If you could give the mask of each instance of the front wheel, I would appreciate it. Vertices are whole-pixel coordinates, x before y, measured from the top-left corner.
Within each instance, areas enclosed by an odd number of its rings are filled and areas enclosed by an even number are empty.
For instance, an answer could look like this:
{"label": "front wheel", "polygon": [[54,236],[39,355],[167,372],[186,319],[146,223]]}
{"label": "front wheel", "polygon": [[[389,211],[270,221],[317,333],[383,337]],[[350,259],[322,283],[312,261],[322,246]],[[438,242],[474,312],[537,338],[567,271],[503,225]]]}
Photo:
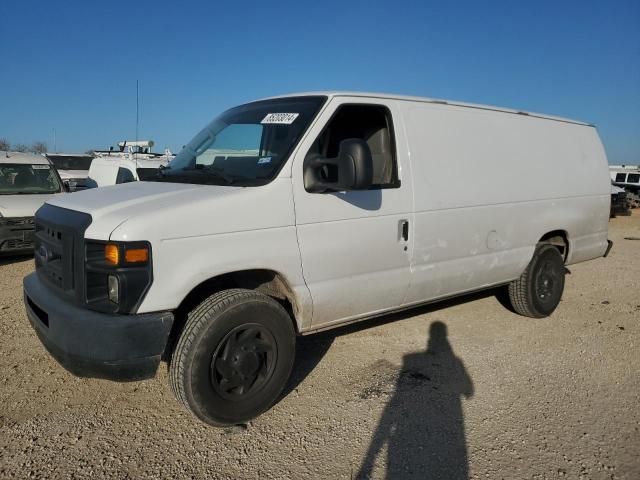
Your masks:
{"label": "front wheel", "polygon": [[292,369],[295,353],[295,333],[290,316],[281,305],[268,296],[250,290],[234,289],[216,293],[205,300],[189,313],[186,325],[179,339],[170,364],[169,381],[175,397],[197,417],[208,424],[219,426],[243,423],[257,416],[269,408],[276,400],[284,388]]}
{"label": "front wheel", "polygon": [[555,310],[559,303],[564,289],[565,273],[564,261],[557,248],[549,244],[543,244],[538,246],[530,263],[520,277],[508,285],[508,290],[510,302],[514,310],[521,315],[536,318],[541,318],[549,316]]}

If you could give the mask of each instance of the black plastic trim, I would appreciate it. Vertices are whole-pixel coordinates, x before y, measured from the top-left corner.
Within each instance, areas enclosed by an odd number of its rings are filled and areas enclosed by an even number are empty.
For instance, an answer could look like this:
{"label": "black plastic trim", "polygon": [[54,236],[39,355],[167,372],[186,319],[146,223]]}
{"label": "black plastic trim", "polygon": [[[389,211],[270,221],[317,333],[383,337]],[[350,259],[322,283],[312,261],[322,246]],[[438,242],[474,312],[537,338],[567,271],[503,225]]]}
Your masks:
{"label": "black plastic trim", "polygon": [[[92,222],[92,218],[89,214],[47,204],[45,204],[36,211],[35,218],[34,256],[36,271],[43,282],[47,284],[54,293],[61,297],[78,305],[84,305],[85,292],[86,288],[84,274],[84,234]],[[49,274],[58,270],[62,278],[60,282],[55,282]],[[61,262],[55,262],[59,257]]]}
{"label": "black plastic trim", "polygon": [[158,312],[135,315],[121,315],[95,312],[75,305],[52,293],[50,288],[40,280],[37,274],[33,273],[24,278],[24,301],[27,315],[40,340],[53,357],[64,367],[76,376],[100,378],[118,381],[140,380],[153,377],[158,369],[162,354],[166,347],[174,318],[172,312]]}

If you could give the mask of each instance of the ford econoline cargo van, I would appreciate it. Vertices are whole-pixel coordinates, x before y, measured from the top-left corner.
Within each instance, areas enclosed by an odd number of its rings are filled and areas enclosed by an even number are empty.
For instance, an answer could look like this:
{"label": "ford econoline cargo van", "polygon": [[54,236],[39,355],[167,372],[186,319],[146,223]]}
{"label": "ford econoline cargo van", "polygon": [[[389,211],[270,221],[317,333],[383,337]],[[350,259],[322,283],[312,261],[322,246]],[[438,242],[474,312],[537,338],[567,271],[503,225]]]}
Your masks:
{"label": "ford econoline cargo van", "polygon": [[607,236],[611,183],[603,147],[594,126],[575,121],[493,107],[387,95],[331,92],[276,97],[230,108],[212,121],[152,180],[85,191],[48,201],[36,214],[36,271],[24,279],[26,313],[43,344],[62,365],[76,375],[121,380],[152,378],[163,359],[168,362],[170,384],[178,400],[202,421],[215,425],[242,423],[268,409],[284,388],[293,366],[296,336],[490,287],[505,286],[515,312],[534,318],[550,316],[561,299],[567,265],[605,256],[610,247]]}

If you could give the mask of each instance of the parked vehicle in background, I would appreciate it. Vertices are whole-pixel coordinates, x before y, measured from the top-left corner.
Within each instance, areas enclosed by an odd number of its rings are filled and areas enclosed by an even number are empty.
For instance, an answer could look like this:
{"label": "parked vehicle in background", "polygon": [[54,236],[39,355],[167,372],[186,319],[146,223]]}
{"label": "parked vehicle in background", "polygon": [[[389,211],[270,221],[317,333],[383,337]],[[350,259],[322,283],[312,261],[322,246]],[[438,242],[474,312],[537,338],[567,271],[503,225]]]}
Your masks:
{"label": "parked vehicle in background", "polygon": [[131,141],[124,140],[118,143],[118,151],[111,148],[108,150],[98,150],[94,151],[96,157],[107,157],[111,158],[116,157],[135,158],[139,160],[152,159],[162,160],[168,162],[176,156],[167,148],[163,153],[152,152],[151,149],[154,145],[153,140]]}
{"label": "parked vehicle in background", "polygon": [[[595,128],[582,122],[488,106],[379,94],[329,92],[278,97],[249,103],[227,110],[205,127],[154,180],[83,192],[50,201],[38,211],[36,271],[24,279],[25,308],[33,327],[54,358],[76,375],[124,381],[153,377],[162,359],[169,361],[169,380],[176,398],[199,419],[215,426],[245,422],[269,408],[285,387],[295,359],[296,336],[499,285],[506,289],[514,311],[534,319],[551,315],[560,302],[567,265],[606,256],[611,246],[607,236],[611,189],[605,153]],[[44,232],[62,233],[62,242],[57,242]]]}
{"label": "parked vehicle in background", "polygon": [[640,208],[640,165],[611,165],[609,168],[612,181],[615,186],[622,188],[627,192],[626,196],[624,198],[628,208],[634,209],[636,208]]}
{"label": "parked vehicle in background", "polygon": [[82,190],[87,188],[86,181],[94,155],[84,154],[52,153],[46,153],[45,155],[55,167],[64,183],[70,192]]}
{"label": "parked vehicle in background", "polygon": [[44,156],[17,152],[0,152],[0,255],[28,253],[33,251],[34,221],[34,215],[37,209],[47,200],[64,191],[62,182],[55,169]]}
{"label": "parked vehicle in background", "polygon": [[613,184],[611,186],[611,205],[610,218],[614,218],[619,215],[624,216],[628,216],[632,214],[631,209],[632,207],[630,202],[627,197],[629,193],[624,189]]}
{"label": "parked vehicle in background", "polygon": [[116,156],[112,157],[98,157],[93,160],[85,184],[89,188],[101,187],[151,179],[156,176],[160,168],[167,165],[167,161],[163,159],[134,159],[127,157]]}

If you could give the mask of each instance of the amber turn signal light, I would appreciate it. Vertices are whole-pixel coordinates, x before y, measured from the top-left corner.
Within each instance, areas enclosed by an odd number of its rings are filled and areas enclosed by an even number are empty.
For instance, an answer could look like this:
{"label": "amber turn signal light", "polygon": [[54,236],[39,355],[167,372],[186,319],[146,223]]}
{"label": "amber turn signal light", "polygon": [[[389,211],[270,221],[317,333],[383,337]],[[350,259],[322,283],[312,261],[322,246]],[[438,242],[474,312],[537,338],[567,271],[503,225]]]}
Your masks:
{"label": "amber turn signal light", "polygon": [[118,265],[120,260],[119,255],[119,249],[117,245],[113,244],[105,244],[105,258],[106,262],[112,265]]}
{"label": "amber turn signal light", "polygon": [[147,248],[134,248],[130,249],[126,249],[125,254],[125,259],[127,263],[144,263],[148,261],[149,257],[149,252]]}

